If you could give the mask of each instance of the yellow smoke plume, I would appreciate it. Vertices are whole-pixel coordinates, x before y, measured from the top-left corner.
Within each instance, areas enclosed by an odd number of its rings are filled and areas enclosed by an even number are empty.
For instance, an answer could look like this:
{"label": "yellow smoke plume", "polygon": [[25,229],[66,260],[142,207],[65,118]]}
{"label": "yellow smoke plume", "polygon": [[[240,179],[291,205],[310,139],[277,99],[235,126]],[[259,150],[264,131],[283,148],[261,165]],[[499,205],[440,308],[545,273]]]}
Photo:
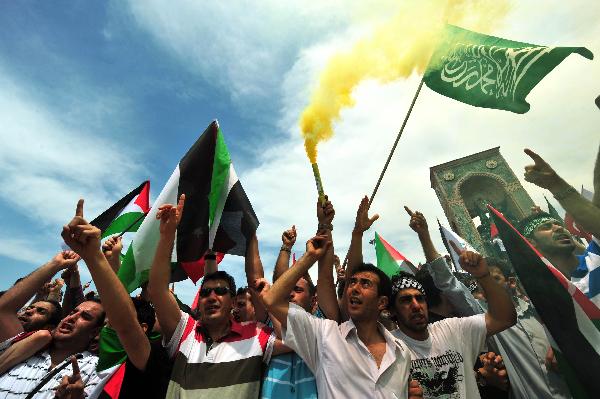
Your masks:
{"label": "yellow smoke plume", "polygon": [[423,73],[431,55],[446,23],[452,24],[483,33],[488,33],[501,22],[509,9],[509,0],[404,0],[399,4],[397,12],[385,23],[376,27],[370,37],[360,39],[349,51],[333,55],[320,77],[318,86],[312,95],[311,101],[302,114],[300,122],[301,131],[304,138],[306,151],[311,163],[316,163],[318,143],[332,137],[334,121],[339,120],[341,108],[354,106],[352,94],[355,87],[364,79],[374,79],[382,83],[408,77],[414,72]]}

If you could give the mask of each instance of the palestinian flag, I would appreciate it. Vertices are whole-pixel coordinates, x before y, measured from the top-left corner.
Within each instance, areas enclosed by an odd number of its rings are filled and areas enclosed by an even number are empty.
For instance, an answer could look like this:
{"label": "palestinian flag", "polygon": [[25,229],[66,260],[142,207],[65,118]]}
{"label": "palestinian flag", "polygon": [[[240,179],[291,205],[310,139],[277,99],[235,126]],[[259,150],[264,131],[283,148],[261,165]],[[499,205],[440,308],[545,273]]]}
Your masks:
{"label": "palestinian flag", "polygon": [[459,235],[453,231],[448,229],[440,223],[438,218],[438,224],[442,240],[454,264],[456,271],[462,271],[462,268],[460,267],[459,256],[454,250],[449,242],[454,242],[456,246],[465,250],[476,252],[478,252],[475,248]]}
{"label": "palestinian flag", "polygon": [[375,240],[374,240],[377,262],[377,267],[387,274],[390,278],[400,271],[404,271],[414,275],[416,273],[416,269],[412,263],[407,258],[394,248],[375,231]]}
{"label": "palestinian flag", "polygon": [[149,200],[150,182],[145,181],[89,223],[99,228],[102,232],[102,239],[114,234],[118,234],[126,232],[133,232],[137,231],[145,216],[150,210]]}
{"label": "palestinian flag", "polygon": [[163,204],[176,204],[180,195],[185,193],[186,197],[185,207],[177,231],[176,241],[172,257],[173,272],[171,281],[181,281],[192,275],[196,282],[203,274],[203,256],[209,248],[216,252],[244,256],[247,241],[257,229],[259,222],[236,174],[222,133],[216,121],[213,121],[180,161],[155,202],[158,206],[152,208],[136,234],[119,270],[119,277],[130,292],[136,289],[147,279],[159,238],[159,221],[155,219],[158,207]]}
{"label": "palestinian flag", "polygon": [[513,266],[535,308],[550,335],[556,357],[574,398],[597,398],[600,391],[600,380],[597,375],[600,365],[600,310],[558,270],[546,259],[496,210],[488,205]]}

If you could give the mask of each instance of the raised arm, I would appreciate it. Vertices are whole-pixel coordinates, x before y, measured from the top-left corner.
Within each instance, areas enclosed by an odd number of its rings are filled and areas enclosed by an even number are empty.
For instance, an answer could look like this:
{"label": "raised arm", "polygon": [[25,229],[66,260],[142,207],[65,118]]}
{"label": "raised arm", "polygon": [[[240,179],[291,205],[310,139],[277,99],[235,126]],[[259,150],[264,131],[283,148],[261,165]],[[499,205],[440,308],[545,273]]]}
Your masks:
{"label": "raised arm", "polygon": [[[596,237],[600,237],[600,207],[596,205],[580,195],[577,190],[560,177],[548,163],[537,154],[529,149],[525,149],[525,153],[534,160],[535,164],[525,166],[525,180],[550,191],[563,208],[568,212],[579,225]],[[596,172],[600,173],[597,160],[594,175],[594,183],[596,186],[596,180],[600,181],[600,177],[596,175]],[[595,195],[594,199],[596,202],[597,198]]]}
{"label": "raised arm", "polygon": [[421,212],[417,211],[413,212],[405,205],[405,209],[410,217],[409,227],[416,232],[423,249],[427,262],[426,266],[434,282],[435,286],[445,294],[455,309],[459,312],[461,316],[468,316],[484,312],[480,305],[470,292],[468,288],[453,275],[445,260],[437,251],[431,239],[426,218]]}
{"label": "raised arm", "polygon": [[422,247],[425,256],[428,263],[433,261],[441,256],[433,244],[429,231],[426,219],[420,211],[413,212],[405,205],[404,208],[410,217],[409,227],[416,232]]}
{"label": "raised arm", "polygon": [[120,255],[123,248],[122,237],[118,236],[114,236],[109,238],[108,238],[102,246],[102,250],[114,273],[118,273],[120,266]]}
{"label": "raised arm", "polygon": [[319,200],[317,204],[318,234],[324,235],[332,244],[328,246],[324,256],[319,259],[318,264],[317,296],[319,307],[324,314],[326,318],[338,322],[340,321],[340,311],[337,299],[333,272],[334,266],[334,250],[332,234],[333,227],[332,222],[335,215],[335,211],[330,201],[326,201],[323,206]]}
{"label": "raised arm", "polygon": [[362,247],[362,241],[364,232],[368,230],[379,217],[378,213],[369,218],[368,214],[369,208],[369,201],[367,196],[362,198],[357,211],[354,228],[352,232],[351,244],[348,253],[348,259],[346,271],[346,276],[351,276],[355,267],[359,265],[363,262]]}
{"label": "raised arm", "polygon": [[255,288],[255,282],[264,278],[264,271],[259,252],[258,241],[256,234],[255,234],[249,239],[245,260],[245,267],[247,282],[248,288],[249,286],[252,303],[254,307],[256,320],[264,323],[267,319],[268,313]]}
{"label": "raised arm", "polygon": [[216,253],[215,253],[211,250],[209,250],[205,255],[204,257],[205,265],[204,271],[205,275],[214,273],[218,271],[218,266],[216,257]]}
{"label": "raised arm", "polygon": [[273,283],[289,268],[289,264],[291,251],[296,240],[297,234],[296,229],[294,224],[291,228],[283,232],[281,239],[282,239],[282,245],[278,255],[273,273]]}
{"label": "raised arm", "polygon": [[163,335],[167,342],[170,340],[176,329],[181,317],[181,312],[174,297],[169,289],[169,285],[171,273],[171,257],[175,240],[175,233],[183,211],[185,196],[186,195],[182,194],[176,207],[170,204],[160,206],[159,210],[156,216],[160,221],[160,236],[150,273],[148,287],[148,291],[151,301],[154,305],[157,318],[160,324]]}
{"label": "raised arm", "polygon": [[88,223],[83,217],[83,201],[80,201],[81,206],[78,205],[75,217],[69,224],[63,228],[63,237],[66,243],[79,254],[86,264],[94,281],[111,326],[117,333],[120,341],[133,365],[140,370],[145,369],[150,352],[150,345],[143,330],[138,321],[136,312],[130,297],[103,253],[100,246],[101,230]]}
{"label": "raised arm", "polygon": [[260,296],[266,308],[281,324],[284,329],[287,325],[287,319],[289,307],[289,294],[292,290],[299,279],[305,275],[313,264],[323,256],[331,243],[326,236],[315,236],[306,243],[306,253],[298,260],[294,266],[290,268],[268,289],[259,289],[262,287],[257,287],[260,292]]}
{"label": "raised arm", "polygon": [[63,315],[67,315],[84,300],[83,288],[81,284],[80,275],[77,264],[76,264],[71,267],[67,268],[61,275],[65,282],[65,292],[62,304]]}
{"label": "raised arm", "polygon": [[514,305],[506,290],[499,284],[495,280],[491,275],[488,269],[487,263],[483,257],[478,253],[461,249],[451,242],[452,247],[459,255],[460,266],[476,278],[485,293],[488,305],[488,310],[485,314],[485,318],[488,337],[504,330],[510,327],[516,323],[516,313]]}
{"label": "raised arm", "polygon": [[42,329],[35,332],[20,341],[14,343],[0,355],[0,375],[3,374],[14,366],[26,360],[45,347],[51,342],[52,338],[49,330]]}
{"label": "raised arm", "polygon": [[0,342],[13,337],[23,331],[22,325],[17,317],[17,313],[36,293],[39,289],[57,273],[62,270],[77,262],[80,258],[73,251],[62,251],[53,258],[13,286],[0,297]]}

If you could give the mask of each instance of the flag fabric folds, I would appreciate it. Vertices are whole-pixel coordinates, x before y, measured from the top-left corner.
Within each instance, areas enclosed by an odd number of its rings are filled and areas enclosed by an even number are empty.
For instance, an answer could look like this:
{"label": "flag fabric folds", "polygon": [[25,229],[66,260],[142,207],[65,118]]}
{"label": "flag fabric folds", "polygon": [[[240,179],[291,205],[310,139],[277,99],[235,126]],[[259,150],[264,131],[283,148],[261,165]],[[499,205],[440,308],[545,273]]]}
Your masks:
{"label": "flag fabric folds", "polygon": [[530,91],[551,71],[569,55],[575,53],[589,59],[593,59],[592,52],[583,47],[549,47],[503,39],[474,32],[451,25],[447,25],[443,37],[431,58],[423,78],[425,84],[431,89],[443,95],[474,106],[506,110],[517,113],[526,113],[531,106],[524,100]]}
{"label": "flag fabric folds", "polygon": [[600,368],[600,310],[558,270],[553,266],[496,210],[488,205],[503,241],[512,264],[530,299],[556,346],[555,352],[558,359],[566,361],[568,368],[572,370],[569,386],[574,396],[577,390],[573,386],[573,379],[577,379],[577,384],[584,393],[584,397],[594,398],[600,390],[600,380],[597,376],[597,372]]}
{"label": "flag fabric folds", "polygon": [[456,246],[465,250],[476,252],[478,252],[474,247],[452,230],[448,229],[440,223],[438,218],[438,224],[442,240],[454,264],[456,271],[462,271],[462,268],[460,267],[459,256],[451,246],[450,242],[454,242]]}
{"label": "flag fabric folds", "polygon": [[142,222],[145,215],[149,212],[150,208],[149,195],[150,185],[150,181],[145,181],[89,223],[99,228],[102,232],[102,238],[115,234],[119,234],[125,232],[133,232],[137,231]]}
{"label": "flag fabric folds", "polygon": [[191,274],[197,281],[203,274],[203,256],[209,248],[216,252],[238,255],[244,255],[247,241],[255,232],[259,222],[236,174],[220,128],[217,121],[213,121],[180,161],[155,202],[156,206],[152,208],[136,234],[119,271],[119,277],[130,292],[147,280],[149,272],[159,238],[159,221],[155,219],[158,207],[163,204],[176,204],[181,193],[186,195],[185,207],[177,230],[176,241],[172,257],[172,281],[180,281],[186,279]]}
{"label": "flag fabric folds", "polygon": [[416,270],[412,264],[407,258],[394,248],[375,231],[375,241],[374,239],[377,262],[377,267],[387,274],[390,278],[401,270],[415,275]]}

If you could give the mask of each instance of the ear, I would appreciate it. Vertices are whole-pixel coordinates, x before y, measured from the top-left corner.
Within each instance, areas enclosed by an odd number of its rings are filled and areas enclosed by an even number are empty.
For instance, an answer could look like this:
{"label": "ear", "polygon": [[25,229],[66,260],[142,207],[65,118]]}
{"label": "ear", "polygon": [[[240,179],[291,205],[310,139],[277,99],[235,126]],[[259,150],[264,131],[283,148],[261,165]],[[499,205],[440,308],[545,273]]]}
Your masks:
{"label": "ear", "polygon": [[148,330],[148,324],[146,323],[140,323],[140,325],[144,333],[146,334]]}
{"label": "ear", "polygon": [[535,239],[532,236],[531,238],[527,238],[527,239],[529,242],[534,248],[538,249],[537,243]]}
{"label": "ear", "polygon": [[388,307],[389,301],[388,297],[386,296],[380,296],[378,300],[378,308],[379,312],[386,309]]}

